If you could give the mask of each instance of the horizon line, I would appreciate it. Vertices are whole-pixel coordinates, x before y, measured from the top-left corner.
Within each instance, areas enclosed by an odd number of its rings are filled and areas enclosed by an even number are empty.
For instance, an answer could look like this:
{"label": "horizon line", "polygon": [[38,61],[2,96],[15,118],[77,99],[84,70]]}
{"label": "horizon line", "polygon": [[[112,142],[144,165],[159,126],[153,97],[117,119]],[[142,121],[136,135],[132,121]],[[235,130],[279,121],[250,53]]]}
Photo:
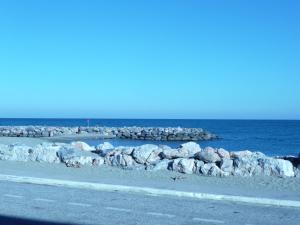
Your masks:
{"label": "horizon line", "polygon": [[285,121],[299,121],[300,119],[290,118],[242,118],[112,118],[102,118],[82,117],[0,117],[0,119],[30,119],[59,120],[65,120],[63,119],[70,120],[250,120],[259,121],[263,120],[276,121],[280,120]]}

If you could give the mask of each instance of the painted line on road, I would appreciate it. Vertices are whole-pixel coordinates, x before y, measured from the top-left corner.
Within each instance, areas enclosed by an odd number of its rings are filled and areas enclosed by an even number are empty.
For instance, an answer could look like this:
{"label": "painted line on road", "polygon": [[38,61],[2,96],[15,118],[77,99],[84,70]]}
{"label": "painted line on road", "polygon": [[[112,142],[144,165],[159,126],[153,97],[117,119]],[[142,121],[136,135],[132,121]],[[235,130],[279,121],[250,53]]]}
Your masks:
{"label": "painted line on road", "polygon": [[144,187],[132,186],[117,185],[97,183],[83,182],[65,180],[51,179],[32,177],[28,177],[9,175],[0,174],[0,181],[7,181],[20,183],[24,183],[53,186],[84,189],[102,191],[115,192],[115,191],[131,193],[152,194],[158,196],[168,196],[189,198],[203,200],[229,201],[232,202],[246,203],[264,205],[278,206],[287,207],[293,207],[300,208],[300,201],[263,198],[251,197],[228,195],[212,194],[196,192],[176,191],[177,190],[160,189]]}
{"label": "painted line on road", "polygon": [[11,194],[5,194],[2,196],[12,198],[24,198],[24,196],[17,195]]}
{"label": "painted line on road", "polygon": [[83,203],[69,202],[66,204],[74,206],[87,207],[91,207],[91,205],[89,204]]}
{"label": "painted line on road", "polygon": [[215,223],[222,224],[224,223],[224,221],[211,219],[201,218],[196,217],[196,218],[191,219],[194,221],[198,221],[203,222],[212,223],[217,224]]}
{"label": "painted line on road", "polygon": [[154,216],[164,217],[173,218],[175,217],[175,215],[162,213],[154,212],[147,212],[146,214]]}
{"label": "painted line on road", "polygon": [[39,198],[35,198],[34,201],[46,202],[50,202],[48,203],[52,202],[50,203],[55,202],[55,200],[49,199]]}
{"label": "painted line on road", "polygon": [[133,210],[123,208],[111,207],[105,207],[105,209],[110,210],[124,212],[130,212]]}

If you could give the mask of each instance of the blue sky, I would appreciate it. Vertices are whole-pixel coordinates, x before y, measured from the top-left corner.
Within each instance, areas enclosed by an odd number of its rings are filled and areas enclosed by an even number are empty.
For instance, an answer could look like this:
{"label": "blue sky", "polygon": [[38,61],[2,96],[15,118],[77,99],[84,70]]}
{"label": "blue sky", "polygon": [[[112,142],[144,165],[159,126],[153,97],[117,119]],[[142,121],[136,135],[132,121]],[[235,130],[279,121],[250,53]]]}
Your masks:
{"label": "blue sky", "polygon": [[172,0],[101,1],[49,0],[25,1],[1,0],[0,8],[0,117],[73,117],[122,118],[207,118],[300,119],[300,1],[266,1],[184,0],[180,1]]}

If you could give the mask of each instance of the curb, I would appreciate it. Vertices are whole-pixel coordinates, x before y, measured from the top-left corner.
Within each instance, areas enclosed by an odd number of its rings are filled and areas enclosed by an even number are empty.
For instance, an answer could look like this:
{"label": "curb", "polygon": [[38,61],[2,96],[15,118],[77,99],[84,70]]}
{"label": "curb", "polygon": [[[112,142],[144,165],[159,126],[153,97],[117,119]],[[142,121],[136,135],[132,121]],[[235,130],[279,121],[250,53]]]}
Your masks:
{"label": "curb", "polygon": [[206,193],[194,192],[189,192],[172,190],[133,186],[117,185],[97,183],[85,182],[72,181],[66,180],[50,179],[33,177],[27,177],[10,175],[0,174],[0,181],[5,181],[30,184],[45,185],[61,187],[75,188],[92,190],[113,192],[117,191],[119,192],[136,193],[159,196],[168,196],[188,198],[203,200],[229,201],[231,202],[248,203],[262,205],[278,206],[285,207],[293,207],[300,208],[300,201],[286,200],[263,198],[228,195],[210,194]]}

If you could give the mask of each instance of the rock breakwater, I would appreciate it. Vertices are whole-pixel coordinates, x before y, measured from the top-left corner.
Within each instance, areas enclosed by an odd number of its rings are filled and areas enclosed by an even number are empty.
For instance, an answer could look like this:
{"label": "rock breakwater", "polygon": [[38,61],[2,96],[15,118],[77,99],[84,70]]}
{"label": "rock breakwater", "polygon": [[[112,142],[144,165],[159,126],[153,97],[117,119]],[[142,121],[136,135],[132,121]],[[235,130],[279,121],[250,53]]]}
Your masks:
{"label": "rock breakwater", "polygon": [[70,135],[91,134],[98,135],[103,138],[117,138],[126,139],[145,140],[149,140],[188,141],[194,141],[209,140],[216,139],[217,136],[201,128],[186,128],[176,127],[178,128],[170,127],[166,128],[162,127],[98,127],[61,127],[39,126],[0,126],[0,136],[9,137],[48,137]]}
{"label": "rock breakwater", "polygon": [[201,175],[204,176],[217,176],[221,177],[230,176],[264,176],[287,177],[300,177],[300,171],[299,158],[284,157],[280,158],[273,157],[269,157],[260,152],[240,151],[231,152],[221,148],[217,149],[211,147],[207,147],[203,149],[195,142],[188,142],[179,146],[178,148],[173,149],[165,145],[156,145],[148,144],[135,147],[115,147],[108,143],[101,144],[95,147],[89,145],[83,142],[74,142],[70,144],[62,143],[43,143],[33,147],[22,145],[0,145],[0,160],[23,161],[31,161],[53,163],[63,163],[69,167],[74,167],[78,168],[84,165],[97,166],[105,165],[134,170],[141,169],[149,171],[172,170],[180,173]]}

